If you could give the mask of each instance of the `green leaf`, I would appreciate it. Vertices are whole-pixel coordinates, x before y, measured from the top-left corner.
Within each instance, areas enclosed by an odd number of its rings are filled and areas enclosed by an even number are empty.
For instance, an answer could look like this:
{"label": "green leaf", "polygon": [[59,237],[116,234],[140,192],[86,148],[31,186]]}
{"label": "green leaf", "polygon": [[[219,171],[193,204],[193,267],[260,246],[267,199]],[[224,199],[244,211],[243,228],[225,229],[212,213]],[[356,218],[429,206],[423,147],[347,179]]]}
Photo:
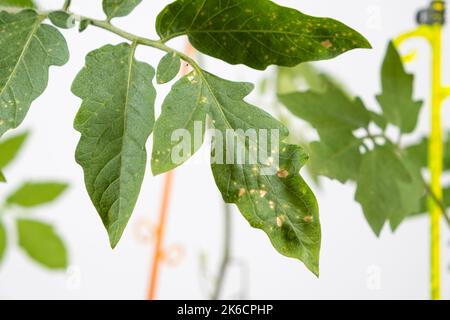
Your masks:
{"label": "green leaf", "polygon": [[86,64],[73,83],[72,90],[75,95],[81,98],[83,102],[75,120],[75,129],[81,133],[81,139],[76,150],[76,160],[83,168],[87,190],[108,232],[112,247],[116,246],[134,209],[141,187],[146,167],[147,153],[145,147],[146,142],[153,129],[154,121],[154,106],[156,92],[152,84],[155,72],[149,65],[138,61],[134,58],[135,48],[124,43],[116,46],[108,45],[92,52],[86,57]]}
{"label": "green leaf", "polygon": [[322,92],[326,90],[327,84],[324,80],[324,75],[316,68],[311,64],[307,63],[303,63],[295,67],[290,68],[284,67],[277,67],[277,78],[276,80],[277,94],[284,94],[291,93],[297,91],[303,91],[310,90],[316,92]]}
{"label": "green leaf", "polygon": [[369,111],[371,118],[372,122],[378,126],[378,127],[384,131],[385,130],[386,130],[388,123],[387,124],[387,120],[383,115],[376,112]]}
{"label": "green leaf", "polygon": [[3,172],[0,171],[0,182],[6,182],[6,179],[3,173]]}
{"label": "green leaf", "polygon": [[426,191],[424,181],[421,172],[420,168],[413,161],[413,159],[409,158],[404,152],[401,159],[403,163],[409,172],[411,176],[412,181],[409,183],[399,182],[400,198],[402,205],[402,210],[398,212],[390,218],[390,222],[391,230],[394,231],[398,228],[405,218],[411,215],[411,213],[416,212],[421,208],[422,202],[422,198],[426,196]]}
{"label": "green leaf", "polygon": [[88,19],[82,19],[79,23],[79,31],[80,33],[86,30],[88,27],[92,22],[92,20]]}
{"label": "green leaf", "polygon": [[333,19],[312,17],[290,8],[280,6],[269,0],[230,0],[226,1],[206,0],[178,0],[168,5],[158,16],[156,26],[158,34],[164,42],[179,36],[187,35],[193,46],[201,52],[220,59],[232,64],[243,64],[262,71],[270,65],[293,66],[308,61],[331,59],[349,50],[357,48],[370,48],[368,41],[356,31]]}
{"label": "green leaf", "polygon": [[68,187],[68,185],[64,183],[54,182],[29,182],[22,184],[18,189],[8,196],[6,202],[11,205],[15,205],[27,208],[46,204],[50,203],[54,201],[58,198],[65,192]]}
{"label": "green leaf", "polygon": [[10,14],[6,12],[0,12],[0,55],[2,59],[0,66],[0,137],[8,130],[15,128],[22,123],[33,101],[40,96],[47,86],[48,78],[48,70],[51,65],[61,66],[67,62],[69,57],[68,49],[65,40],[58,30],[51,26],[41,23],[46,17],[37,15],[34,11],[26,10],[16,14]]}
{"label": "green leaf", "polygon": [[362,156],[359,149],[361,145],[361,141],[353,136],[351,132],[346,130],[339,129],[337,130],[328,130],[330,131],[321,130],[321,140],[311,143],[311,166],[313,171],[319,174],[327,177],[331,179],[336,179],[343,183],[349,180],[355,181],[358,176],[358,172],[361,162]]}
{"label": "green leaf", "polygon": [[175,54],[169,53],[163,57],[158,66],[157,71],[157,84],[163,84],[169,82],[175,78],[178,74],[180,70],[181,65],[181,61],[179,57]]}
{"label": "green leaf", "polygon": [[1,263],[5,255],[5,254],[7,247],[7,235],[6,230],[2,222],[0,220],[0,263]]}
{"label": "green leaf", "polygon": [[68,12],[62,11],[54,11],[49,14],[49,18],[52,23],[56,26],[60,28],[67,29],[73,28],[76,24],[76,21],[74,16],[67,13]]}
{"label": "green leaf", "polygon": [[[414,161],[419,168],[427,168],[428,166],[429,139],[427,137],[423,137],[418,143],[410,145],[404,149],[410,159]],[[447,133],[445,137],[444,144],[444,150],[443,167],[444,171],[450,171],[450,133]]]}
{"label": "green leaf", "polygon": [[[208,94],[206,86],[201,76],[195,73],[192,73],[183,77],[174,84],[170,93],[163,102],[161,115],[156,122],[154,132],[152,159],[152,171],[155,176],[169,171],[176,168],[186,161],[200,148],[203,143],[205,132],[205,122],[209,107],[207,98]],[[189,143],[190,147],[188,151],[183,153],[183,141],[179,141],[183,137],[181,129],[189,133],[190,140]],[[175,135],[173,140],[172,135],[176,132],[180,132],[180,136]]]}
{"label": "green leaf", "polygon": [[0,168],[3,169],[13,161],[21,149],[24,143],[27,139],[29,135],[28,131],[20,134],[9,137],[0,143]]}
{"label": "green leaf", "polygon": [[327,79],[325,77],[324,80],[327,84],[327,88],[325,92],[320,93],[312,91],[302,92],[297,92],[279,95],[279,100],[295,115],[308,122],[321,133],[321,129],[327,130],[334,129],[345,129],[349,131],[355,130],[361,128],[367,127],[371,118],[370,114],[365,107],[362,101],[358,98],[353,100],[346,95],[343,91]]}
{"label": "green leaf", "polygon": [[103,9],[109,20],[116,17],[121,17],[126,16],[132,12],[141,2],[143,0],[103,0]]}
{"label": "green leaf", "polygon": [[413,88],[414,76],[406,72],[399,53],[392,42],[390,42],[388,48],[382,68],[382,94],[376,97],[381,106],[385,117],[391,123],[399,127],[402,133],[412,133],[416,127],[420,110],[424,101],[415,101],[413,98]]}
{"label": "green leaf", "polygon": [[36,6],[32,0],[0,0],[0,6],[22,8],[35,8]]}
{"label": "green leaf", "polygon": [[[212,156],[212,170],[218,187],[227,203],[235,203],[252,226],[266,232],[275,248],[283,255],[301,260],[313,273],[318,274],[319,255],[321,236],[316,198],[298,173],[308,158],[300,147],[287,145],[282,142],[287,136],[288,132],[284,125],[262,110],[244,101],[245,97],[253,90],[253,85],[246,83],[237,83],[222,79],[203,71],[197,70],[180,79],[174,86],[164,102],[161,116],[156,123],[152,164],[153,172],[157,174],[169,171],[189,158],[203,143],[206,116],[212,119],[211,123],[222,138],[226,137],[231,129],[234,133],[232,138],[243,143],[245,155],[249,155],[253,146],[280,160],[278,169],[264,163],[251,163],[246,156],[247,161],[238,161],[237,144],[232,146],[214,136]],[[249,134],[250,129],[254,130],[257,138],[265,130],[278,130],[281,150],[272,150],[272,144],[267,144],[267,150],[262,150],[264,144],[260,144]],[[180,158],[180,163],[173,163],[173,152],[178,153],[177,146],[187,141],[189,147]],[[173,131],[180,128],[185,129],[187,134],[172,142],[171,135]],[[264,175],[262,170],[275,169],[271,174]],[[231,162],[222,158],[231,155]],[[200,124],[196,129],[195,122]]]}
{"label": "green leaf", "polygon": [[28,255],[31,258],[38,263],[50,269],[63,269],[67,268],[68,262],[67,252],[63,241],[55,232],[52,226],[35,220],[19,219],[16,221],[17,225],[19,245]]}
{"label": "green leaf", "polygon": [[400,157],[392,146],[387,145],[385,146],[379,146],[364,155],[362,161],[359,173],[358,184],[355,199],[362,205],[367,221],[375,233],[379,235],[386,221],[390,220],[394,230],[406,216],[418,209],[424,188],[418,181],[416,176],[411,173],[404,160]]}

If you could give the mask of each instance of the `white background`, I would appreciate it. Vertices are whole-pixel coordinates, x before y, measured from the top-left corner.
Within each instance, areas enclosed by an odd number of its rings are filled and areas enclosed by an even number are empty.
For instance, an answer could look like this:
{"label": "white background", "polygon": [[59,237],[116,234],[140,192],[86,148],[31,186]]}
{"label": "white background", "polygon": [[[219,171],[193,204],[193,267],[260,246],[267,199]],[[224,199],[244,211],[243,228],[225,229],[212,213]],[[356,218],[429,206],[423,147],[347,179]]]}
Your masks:
{"label": "white background", "polygon": [[[122,40],[104,31],[91,28],[81,35],[75,30],[64,31],[71,51],[70,63],[60,68],[52,68],[48,90],[32,106],[30,113],[20,129],[32,129],[32,136],[19,160],[6,172],[11,183],[0,189],[0,199],[15,185],[25,180],[61,179],[71,183],[70,191],[56,205],[38,210],[34,213],[54,223],[67,242],[70,253],[70,268],[68,272],[50,273],[34,265],[14,244],[14,239],[10,239],[10,247],[4,262],[0,267],[0,298],[105,299],[142,299],[146,297],[151,258],[152,243],[139,241],[136,234],[143,222],[155,223],[158,211],[163,179],[147,174],[136,210],[118,248],[113,251],[109,248],[107,236],[84,188],[81,168],[74,162],[74,152],[79,136],[71,125],[81,101],[70,93],[71,82],[83,65],[86,53],[107,43],[118,43]],[[363,217],[360,206],[353,201],[355,186],[324,180],[322,189],[314,188],[319,200],[323,235],[321,258],[321,276],[318,280],[297,261],[285,258],[276,253],[263,232],[250,228],[238,211],[233,212],[233,256],[236,260],[227,279],[225,298],[236,298],[241,291],[247,299],[314,299],[318,298],[359,299],[427,299],[429,295],[429,224],[426,217],[406,221],[394,235],[386,227],[379,240],[375,237]],[[165,243],[167,247],[181,245],[184,249],[184,257],[177,266],[162,266],[158,297],[164,299],[199,299],[207,297],[209,282],[202,281],[199,257],[204,253],[208,258],[208,270],[214,274],[220,256],[222,215],[220,197],[213,181],[209,165],[191,162],[176,171],[174,191]],[[379,68],[388,39],[415,26],[414,19],[416,10],[426,5],[427,0],[317,0],[313,1],[277,0],[281,4],[294,7],[308,14],[334,17],[357,29],[369,39],[375,49],[353,51],[331,61],[316,64],[341,79],[351,91],[363,97],[368,105],[375,105],[374,95],[379,92]],[[154,22],[157,14],[169,1],[144,0],[139,9],[127,18],[113,21],[129,31],[155,38]],[[407,68],[417,74],[416,91],[418,97],[425,98],[429,96],[429,49],[423,41],[412,41],[404,48],[419,47],[419,59]],[[253,71],[243,66],[232,66],[209,58],[205,63],[208,70],[230,79],[255,82],[265,73]],[[450,298],[450,247],[448,229],[443,225],[442,245],[443,297]],[[100,0],[73,0],[73,11],[103,19]],[[162,54],[155,50],[144,48],[139,50],[139,58],[156,66]],[[45,8],[59,8],[63,0],[43,0],[39,3]],[[420,131],[428,131],[428,112],[425,108],[421,116]],[[158,109],[170,86],[158,87]],[[450,62],[446,62],[444,79],[450,84]],[[182,40],[172,44],[183,49]],[[447,41],[444,57],[450,55]],[[446,111],[445,123],[450,124],[449,115]],[[444,38],[450,41],[450,29]],[[14,226],[8,221],[11,232]]]}

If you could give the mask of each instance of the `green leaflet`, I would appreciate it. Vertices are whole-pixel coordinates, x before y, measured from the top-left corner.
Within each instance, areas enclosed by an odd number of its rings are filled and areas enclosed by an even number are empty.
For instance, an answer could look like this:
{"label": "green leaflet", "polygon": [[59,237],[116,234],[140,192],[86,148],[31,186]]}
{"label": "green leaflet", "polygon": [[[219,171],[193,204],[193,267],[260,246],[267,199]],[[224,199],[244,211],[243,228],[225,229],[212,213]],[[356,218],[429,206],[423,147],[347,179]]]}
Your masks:
{"label": "green leaflet", "polygon": [[[420,211],[420,202],[425,193],[425,186],[419,169],[427,164],[427,146],[426,142],[403,149],[391,140],[385,133],[388,121],[393,125],[404,126],[399,129],[404,133],[415,128],[421,103],[416,103],[411,100],[412,92],[412,76],[406,74],[401,60],[396,50],[390,44],[383,66],[383,95],[378,99],[383,105],[381,113],[368,110],[360,98],[353,100],[332,81],[327,81],[326,89],[320,91],[294,92],[279,95],[279,99],[293,114],[310,123],[318,132],[320,140],[311,143],[311,166],[313,171],[340,182],[355,181],[357,185],[356,199],[362,206],[366,219],[375,233],[379,235],[385,223],[389,221],[392,231],[396,230],[400,224],[407,216]],[[370,123],[376,124],[379,129],[374,133]]]}
{"label": "green leaflet", "polygon": [[47,204],[54,201],[58,198],[65,192],[68,187],[68,185],[64,183],[52,182],[26,182],[10,195],[6,198],[6,203],[10,205],[15,205],[27,208]]}
{"label": "green leaflet", "polygon": [[[408,154],[409,158],[413,159],[416,164],[421,168],[428,168],[428,156],[429,140],[427,137],[423,137],[417,144],[412,144],[405,148],[405,152]],[[450,133],[447,133],[445,138],[444,145],[444,157],[443,159],[444,171],[450,171]]]}
{"label": "green leaflet", "polygon": [[[163,104],[161,117],[156,121],[152,165],[153,173],[158,174],[171,170],[185,161],[202,145],[205,132],[205,123],[207,115],[211,118],[212,125],[224,140],[214,137],[212,156],[212,170],[218,187],[227,203],[236,203],[245,217],[253,227],[261,229],[267,233],[273,245],[281,254],[301,260],[314,273],[318,275],[318,268],[321,234],[317,203],[313,194],[299,174],[300,169],[307,160],[307,156],[300,147],[287,145],[282,142],[288,135],[287,129],[270,115],[260,109],[245,102],[244,98],[253,90],[253,85],[246,83],[238,83],[225,80],[203,71],[193,71],[175,84]],[[249,162],[250,149],[254,146],[259,149],[264,148],[267,155],[280,159],[279,166],[271,175],[264,175],[262,171],[271,167],[267,164]],[[257,142],[260,133],[270,129],[277,130],[281,150],[272,150],[274,146],[270,143],[265,147]],[[245,161],[239,162],[238,141],[244,142]],[[180,128],[190,135],[181,135],[172,142],[171,135],[173,131]],[[190,142],[188,150],[177,150],[182,140]],[[228,144],[225,138],[230,130],[234,131],[232,138],[235,144]],[[184,157],[179,157],[179,163],[172,163],[173,154],[178,155],[179,151],[183,151]],[[248,132],[254,130],[256,137]],[[200,141],[193,141],[196,136]]]}
{"label": "green leaflet", "polygon": [[15,158],[22,147],[24,143],[28,137],[29,133],[25,131],[24,133],[12,136],[4,140],[0,144],[0,169],[2,169],[9,165]]}
{"label": "green leaflet", "polygon": [[310,123],[318,132],[321,140],[311,144],[311,170],[332,179],[336,179],[343,183],[349,180],[356,180],[361,159],[360,148],[362,141],[354,136],[352,132],[360,128],[367,128],[372,118],[360,98],[352,99],[338,87],[327,76],[321,76],[325,88],[320,92],[311,90],[306,92],[294,92],[278,95],[280,100],[293,114]]}
{"label": "green leaflet", "polygon": [[277,94],[286,94],[294,92],[299,90],[299,86],[301,91],[307,90],[311,90],[317,92],[322,92],[326,90],[327,84],[324,80],[324,76],[320,72],[320,71],[313,66],[312,63],[304,63],[294,67],[290,68],[284,67],[277,67],[277,73],[276,84]]}
{"label": "green leaflet", "polygon": [[350,180],[355,181],[358,175],[358,171],[361,163],[361,158],[360,149],[362,142],[358,139],[354,137],[350,130],[339,129],[337,130],[321,130],[321,142],[313,142],[310,147],[311,149],[311,165],[312,171],[332,179],[336,179],[341,182],[344,183]]}
{"label": "green leaflet", "polygon": [[89,19],[82,19],[79,23],[79,31],[80,33],[85,31],[91,23],[92,21]]}
{"label": "green leaflet", "polygon": [[0,263],[1,263],[5,255],[6,250],[7,246],[7,236],[4,224],[0,221]]}
{"label": "green leaflet", "polygon": [[292,113],[308,122],[320,132],[322,128],[327,129],[343,129],[350,131],[358,129],[362,127],[367,127],[370,121],[370,114],[365,108],[361,100],[357,99],[353,100],[347,96],[344,92],[325,77],[323,77],[324,81],[327,85],[326,91],[320,93],[312,91],[304,92],[296,92],[279,95],[279,99]]}
{"label": "green leaflet", "polygon": [[135,8],[137,6],[141,3],[142,0],[103,0],[103,9],[108,18],[109,19],[126,16],[132,12]]}
{"label": "green leaflet", "polygon": [[[263,130],[278,130],[280,137],[280,150],[272,151],[272,144],[267,144],[267,154],[273,159],[279,158],[280,162],[273,174],[263,175],[263,169],[268,169],[267,164],[260,164],[260,158],[257,164],[251,164],[247,161],[243,164],[239,164],[238,156],[235,149],[233,164],[225,163],[212,163],[212,169],[217,185],[227,203],[235,203],[252,227],[263,230],[269,237],[274,247],[283,255],[301,260],[310,271],[317,275],[319,274],[319,257],[321,237],[320,224],[316,199],[311,191],[299,174],[301,168],[308,158],[300,147],[281,143],[288,134],[287,130],[283,125],[261,110],[248,104],[245,108],[243,100],[250,92],[251,87],[242,84],[230,82],[207,74],[206,78],[209,84],[210,94],[214,97],[213,104],[210,106],[214,127],[225,135],[228,129],[243,130],[243,135],[236,133],[236,142],[240,139],[245,140],[245,155],[250,153],[254,138],[244,135],[250,129],[254,129],[259,134]],[[217,158],[217,152],[220,150],[216,141],[213,147],[213,158]],[[223,154],[229,155],[231,147],[225,143],[223,147]],[[259,150],[262,141],[257,140]]]}
{"label": "green leaflet", "polygon": [[[165,173],[177,167],[189,159],[202,145],[205,133],[205,126],[206,116],[209,111],[206,88],[203,78],[197,73],[193,72],[177,81],[163,103],[161,115],[156,122],[154,132],[152,159],[152,171],[154,175]],[[189,133],[190,143],[190,148],[185,153],[180,143],[180,139],[185,138],[182,131]],[[180,135],[175,135],[173,140],[172,135],[176,132],[180,132]],[[195,140],[196,136],[199,141]]]}
{"label": "green leaflet", "polygon": [[84,168],[85,181],[88,192],[108,232],[112,248],[116,246],[134,209],[140,190],[144,175],[147,157],[145,146],[147,140],[153,129],[154,121],[154,106],[156,92],[152,84],[155,72],[149,65],[134,59],[134,48],[126,44],[121,44],[116,46],[108,45],[92,52],[86,57],[86,64],[73,83],[72,92],[84,101],[75,120],[75,129],[81,133],[81,138],[76,151],[76,161]]}
{"label": "green leaflet", "polygon": [[156,25],[157,31],[162,40],[166,41],[182,35],[187,35],[190,41],[195,48],[204,53],[232,64],[243,64],[262,71],[270,65],[291,66],[308,61],[330,59],[352,49],[359,48],[370,48],[368,41],[356,31],[333,19],[312,17],[290,8],[280,6],[268,0],[230,0],[226,1],[208,0],[179,0],[170,4],[159,14]]}
{"label": "green leaflet", "polygon": [[36,6],[32,0],[0,0],[0,6],[22,8],[35,8]]}
{"label": "green leaflet", "polygon": [[252,227],[262,229],[269,237],[274,247],[283,255],[301,260],[309,270],[319,276],[319,261],[321,234],[317,202],[312,192],[298,173],[308,158],[300,147],[291,145],[284,145],[280,154],[280,170],[276,175],[270,176],[260,175],[261,166],[243,165],[213,164],[212,169],[218,187],[227,203],[236,203],[242,213]]}
{"label": "green leaflet", "polygon": [[52,226],[44,223],[33,220],[21,219],[16,220],[19,244],[19,245],[28,255],[31,258],[35,261],[50,269],[63,269],[67,268],[68,261],[67,252],[64,244],[60,237],[55,232]]}
{"label": "green leaflet", "polygon": [[[396,153],[394,148],[387,146],[382,146],[374,149],[363,156],[361,167],[358,179],[358,185],[355,198],[362,206],[367,220],[375,233],[379,235],[386,221],[397,215],[406,216],[410,213],[404,210],[402,193],[405,185],[412,183],[412,178],[408,170],[401,159]],[[410,194],[410,199],[421,199]]]}
{"label": "green leaflet", "polygon": [[52,11],[54,12],[50,12],[49,17],[50,21],[56,26],[60,28],[67,29],[73,28],[76,24],[76,21],[74,16],[69,14],[64,11]]}
{"label": "green leaflet", "polygon": [[388,47],[382,69],[382,94],[376,97],[383,111],[385,118],[391,123],[399,127],[403,133],[411,133],[416,127],[420,110],[424,101],[415,101],[413,98],[413,88],[414,76],[406,72],[401,60],[401,58],[394,45],[391,41]]}
{"label": "green leaflet", "polygon": [[43,17],[30,10],[26,10],[16,14],[10,14],[6,12],[0,12],[0,54],[3,58],[0,63],[0,137],[9,129],[16,128],[24,119],[32,102],[41,95],[47,85],[48,79],[48,70],[51,65],[61,66],[67,62],[69,57],[68,49],[65,40],[58,30],[51,26],[42,23]]}
{"label": "green leaflet", "polygon": [[157,84],[163,84],[169,82],[175,78],[178,74],[180,70],[181,65],[181,61],[179,57],[175,54],[167,53],[161,60],[158,66],[157,71]]}

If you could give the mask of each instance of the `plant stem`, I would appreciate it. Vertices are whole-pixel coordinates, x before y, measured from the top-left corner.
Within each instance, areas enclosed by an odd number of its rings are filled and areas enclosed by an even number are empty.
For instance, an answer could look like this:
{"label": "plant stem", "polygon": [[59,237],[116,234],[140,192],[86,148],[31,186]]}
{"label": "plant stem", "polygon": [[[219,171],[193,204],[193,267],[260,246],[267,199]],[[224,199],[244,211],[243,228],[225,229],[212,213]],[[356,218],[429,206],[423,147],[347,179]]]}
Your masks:
{"label": "plant stem", "polygon": [[232,226],[232,214],[231,209],[229,205],[223,202],[224,223],[223,246],[222,259],[216,279],[215,286],[211,295],[211,300],[217,300],[220,298],[223,287],[225,280],[228,267],[230,262],[231,252]]}
{"label": "plant stem", "polygon": [[199,65],[190,57],[186,54],[168,46],[160,40],[154,40],[138,36],[134,34],[128,32],[113,25],[108,21],[104,20],[90,19],[92,18],[77,15],[73,13],[67,12],[75,16],[78,21],[84,20],[88,20],[91,25],[110,32],[115,34],[119,36],[132,42],[136,42],[137,44],[152,47],[168,53],[172,53],[177,55],[183,60],[190,64],[196,71],[201,72]]}

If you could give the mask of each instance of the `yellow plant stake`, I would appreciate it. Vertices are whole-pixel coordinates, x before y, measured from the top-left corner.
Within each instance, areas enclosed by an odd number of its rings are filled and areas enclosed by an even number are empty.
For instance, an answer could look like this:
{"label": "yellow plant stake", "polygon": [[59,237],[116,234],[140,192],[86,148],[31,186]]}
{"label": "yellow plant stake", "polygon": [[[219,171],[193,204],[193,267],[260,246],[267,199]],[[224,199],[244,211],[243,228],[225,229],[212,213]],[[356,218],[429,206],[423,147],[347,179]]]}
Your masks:
{"label": "yellow plant stake", "polygon": [[[441,111],[444,100],[450,96],[450,87],[444,87],[442,83],[442,29],[445,22],[445,1],[432,1],[430,7],[419,12],[418,19],[419,27],[411,32],[400,35],[396,40],[397,47],[405,40],[415,37],[423,37],[429,42],[432,52],[432,82],[431,131],[428,155],[429,170],[431,174],[431,190],[439,201],[442,201],[442,183],[441,179],[443,168],[443,134],[441,116]],[[436,201],[430,198],[428,202],[431,225],[431,239],[430,243],[431,261],[431,298],[438,301],[441,297],[440,278],[441,265],[440,260],[440,239],[441,217],[442,211]]]}

